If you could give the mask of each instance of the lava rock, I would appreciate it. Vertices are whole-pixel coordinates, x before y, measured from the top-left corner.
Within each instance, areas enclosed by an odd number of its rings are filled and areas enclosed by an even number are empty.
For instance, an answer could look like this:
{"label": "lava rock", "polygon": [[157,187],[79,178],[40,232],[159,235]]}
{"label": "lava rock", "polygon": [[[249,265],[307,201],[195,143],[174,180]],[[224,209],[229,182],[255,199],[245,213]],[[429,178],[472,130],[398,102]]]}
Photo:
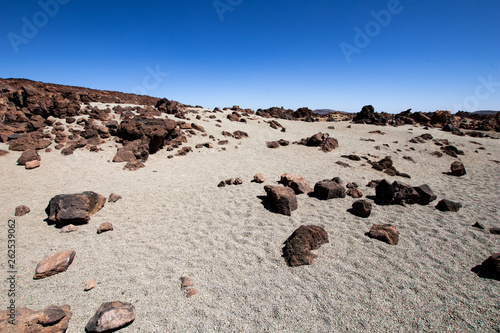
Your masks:
{"label": "lava rock", "polygon": [[285,259],[288,266],[295,267],[302,265],[309,265],[313,264],[313,260],[318,256],[310,252],[319,248],[320,246],[329,242],[327,233],[322,227],[311,225],[302,225],[292,233],[292,234],[284,243],[283,252],[283,256]]}

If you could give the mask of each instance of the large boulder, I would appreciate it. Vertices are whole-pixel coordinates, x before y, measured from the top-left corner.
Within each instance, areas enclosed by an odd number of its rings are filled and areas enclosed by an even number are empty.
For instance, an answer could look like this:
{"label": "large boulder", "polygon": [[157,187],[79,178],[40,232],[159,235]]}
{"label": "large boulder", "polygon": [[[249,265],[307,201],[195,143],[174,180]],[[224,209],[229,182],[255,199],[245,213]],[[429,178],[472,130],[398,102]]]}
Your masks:
{"label": "large boulder", "polygon": [[322,227],[311,225],[302,225],[292,233],[292,234],[284,243],[283,252],[283,256],[289,266],[294,267],[302,265],[309,265],[313,264],[313,259],[318,256],[314,254],[310,250],[316,250],[322,245],[329,242],[327,233]]}
{"label": "large boulder", "polygon": [[417,191],[411,186],[407,184],[398,181],[394,181],[391,185],[387,180],[383,179],[375,188],[376,192],[376,196],[388,204],[413,204],[419,202],[420,197]]}
{"label": "large boulder", "polygon": [[72,194],[65,194],[57,195],[51,199],[45,211],[48,216],[48,220],[52,221],[60,225],[89,223],[90,217],[102,208],[106,202],[106,198],[99,194],[91,191],[82,192],[82,193]]}
{"label": "large boulder", "polygon": [[37,264],[36,271],[33,279],[42,279],[62,272],[66,271],[73,261],[76,254],[75,250],[66,250],[47,255],[42,261]]}
{"label": "large boulder", "polygon": [[320,199],[325,200],[336,198],[346,198],[346,191],[344,187],[336,181],[332,180],[323,180],[315,184],[314,191],[315,196]]}
{"label": "large boulder", "polygon": [[146,139],[149,147],[149,153],[152,154],[156,153],[159,149],[163,147],[165,140],[170,133],[176,128],[177,124],[175,121],[168,119],[156,119],[134,118],[122,122],[117,129],[117,136],[127,141],[132,141],[140,139]]}
{"label": "large boulder", "polygon": [[286,173],[282,175],[281,176],[281,183],[285,186],[292,188],[296,194],[306,193],[306,194],[313,191],[313,190],[302,176],[295,174],[290,174]]}
{"label": "large boulder", "polygon": [[270,200],[274,208],[277,212],[281,214],[290,216],[292,211],[296,210],[298,207],[297,199],[293,188],[277,186],[267,185],[264,188],[267,194],[267,196]]}
{"label": "large boulder", "polygon": [[88,322],[85,328],[86,332],[103,332],[114,331],[124,327],[130,324],[135,320],[136,312],[134,305],[128,302],[114,301],[112,302],[105,302],[99,307],[93,316]]}
{"label": "large boulder", "polygon": [[39,332],[40,333],[64,333],[68,328],[69,322],[72,316],[72,312],[69,305],[55,306],[57,305],[52,305],[41,311],[37,311],[24,307],[0,311],[0,332],[31,333]]}

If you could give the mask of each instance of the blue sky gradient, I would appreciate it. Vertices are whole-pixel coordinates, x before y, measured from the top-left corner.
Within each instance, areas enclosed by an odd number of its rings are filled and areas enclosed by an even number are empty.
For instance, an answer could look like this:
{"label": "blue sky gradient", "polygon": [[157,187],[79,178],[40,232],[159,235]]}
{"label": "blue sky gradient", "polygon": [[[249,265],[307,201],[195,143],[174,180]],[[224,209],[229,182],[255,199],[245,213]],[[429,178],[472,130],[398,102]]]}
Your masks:
{"label": "blue sky gradient", "polygon": [[258,0],[128,1],[61,0],[19,1],[7,0],[0,5],[0,77],[26,78],[40,81],[127,92],[144,92],[149,95],[177,100],[183,103],[208,107],[237,105],[254,109],[278,106],[295,109],[304,106],[358,112],[364,104],[372,104],[376,110],[396,113],[411,108],[415,111],[500,109],[500,0],[448,0],[330,1],[320,0],[309,2],[292,0],[262,1]]}

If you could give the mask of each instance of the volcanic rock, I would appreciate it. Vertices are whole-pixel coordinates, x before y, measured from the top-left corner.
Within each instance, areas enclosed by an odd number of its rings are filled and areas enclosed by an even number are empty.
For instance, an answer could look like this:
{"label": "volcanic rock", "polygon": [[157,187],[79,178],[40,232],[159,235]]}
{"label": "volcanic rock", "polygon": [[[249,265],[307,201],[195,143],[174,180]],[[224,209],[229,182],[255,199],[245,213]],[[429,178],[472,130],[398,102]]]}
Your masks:
{"label": "volcanic rock", "polygon": [[73,232],[79,229],[78,228],[78,227],[71,224],[67,225],[61,228],[60,233],[68,233]]}
{"label": "volcanic rock", "polygon": [[84,291],[88,291],[95,288],[96,287],[96,283],[95,279],[90,279],[86,284],[85,288],[84,286]]}
{"label": "volcanic rock", "polygon": [[418,193],[414,188],[407,184],[398,181],[394,181],[391,185],[387,180],[383,179],[375,188],[376,192],[376,196],[381,199],[385,202],[389,204],[413,204],[419,201],[420,197]]}
{"label": "volcanic rock", "polygon": [[100,234],[107,231],[111,231],[113,230],[113,226],[112,223],[109,222],[105,222],[101,224],[97,230],[97,234]]}
{"label": "volcanic rock", "polygon": [[25,163],[25,168],[28,169],[32,169],[36,168],[40,166],[40,161],[38,160],[31,160],[33,161],[29,161]]}
{"label": "volcanic rock", "polygon": [[370,216],[372,208],[372,205],[370,201],[364,200],[356,200],[352,205],[352,213],[357,216],[366,218]]}
{"label": "volcanic rock", "polygon": [[292,234],[284,243],[283,252],[283,256],[287,262],[288,266],[295,267],[302,265],[309,265],[313,264],[313,260],[318,256],[311,252],[311,250],[317,250],[320,246],[329,242],[327,233],[322,227],[311,225],[302,225],[292,233]]}
{"label": "volcanic rock", "polygon": [[302,176],[294,174],[290,174],[286,173],[286,174],[281,175],[281,182],[284,186],[292,188],[296,194],[306,193],[306,194],[313,191],[313,190]]}
{"label": "volcanic rock", "polygon": [[417,191],[419,195],[419,199],[418,203],[421,205],[426,205],[433,201],[437,199],[437,196],[435,195],[427,184],[424,184],[413,188]]}
{"label": "volcanic rock", "polygon": [[86,332],[105,332],[119,329],[128,325],[134,321],[136,314],[135,306],[128,302],[114,301],[112,302],[105,302],[99,307],[93,317],[90,319],[85,328]]}
{"label": "volcanic rock", "polygon": [[48,147],[51,143],[51,141],[43,138],[43,133],[37,131],[37,132],[28,133],[23,135],[17,139],[10,141],[9,150],[15,151],[36,150],[44,149]]}
{"label": "volcanic rock", "polygon": [[25,165],[27,161],[28,162],[31,161],[36,160],[40,161],[41,159],[40,155],[34,150],[25,150],[21,155],[17,161],[17,164],[20,165]]}
{"label": "volcanic rock", "polygon": [[163,147],[165,140],[170,133],[177,127],[177,123],[173,120],[167,119],[151,119],[137,118],[138,117],[132,119],[123,121],[117,128],[117,136],[127,141],[132,141],[140,139],[146,141],[149,149],[149,153],[152,154],[156,153],[159,149]]}
{"label": "volcanic rock", "polygon": [[461,203],[450,201],[452,200],[445,199],[441,199],[443,200],[439,201],[435,208],[441,211],[447,211],[458,212],[462,205]]}
{"label": "volcanic rock", "polygon": [[330,137],[328,137],[320,144],[322,151],[327,152],[331,152],[331,151],[339,146],[338,141],[337,139]]}
{"label": "volcanic rock", "polygon": [[123,168],[123,170],[135,171],[141,168],[144,168],[145,166],[145,164],[140,161],[128,161]]}
{"label": "volcanic rock", "polygon": [[115,193],[111,193],[109,197],[108,198],[108,202],[114,203],[115,202],[122,198],[121,196]]}
{"label": "volcanic rock", "polygon": [[363,192],[359,189],[356,187],[348,188],[348,189],[346,194],[354,198],[359,198],[363,197]]}
{"label": "volcanic rock", "polygon": [[381,224],[377,225],[373,225],[370,230],[369,232],[369,236],[376,239],[383,241],[391,245],[397,245],[398,243],[399,237],[399,233],[395,227],[389,224]]}
{"label": "volcanic rock", "polygon": [[466,174],[466,171],[464,166],[462,162],[458,161],[456,161],[452,163],[450,167],[451,171],[451,174],[455,176],[462,176]]}
{"label": "volcanic rock", "polygon": [[15,216],[22,216],[28,214],[30,212],[30,208],[24,205],[19,205],[21,206],[16,207],[15,212]]}
{"label": "volcanic rock", "polygon": [[66,271],[73,261],[76,254],[75,250],[66,250],[47,255],[42,261],[38,263],[35,274],[33,279],[42,279],[62,272]]}
{"label": "volcanic rock", "polygon": [[482,262],[482,264],[477,266],[472,269],[472,271],[476,272],[480,277],[494,279],[500,281],[500,253],[495,253]]}
{"label": "volcanic rock", "polygon": [[13,315],[15,319],[14,324],[11,323],[12,318],[9,310],[0,311],[0,332],[31,333],[39,332],[42,333],[64,333],[68,328],[70,320],[72,316],[72,312],[69,305],[55,306],[57,305],[52,305],[41,311],[37,311],[24,307],[15,309],[15,313]]}
{"label": "volcanic rock", "polygon": [[333,180],[323,180],[315,184],[314,191],[315,196],[320,199],[325,200],[335,198],[345,198],[346,194],[346,190],[342,185],[337,182]]}
{"label": "volcanic rock", "polygon": [[267,147],[268,148],[275,149],[280,147],[281,145],[276,141],[271,141],[266,143]]}
{"label": "volcanic rock", "polygon": [[276,211],[281,214],[290,216],[292,211],[296,210],[298,207],[297,199],[294,191],[292,188],[286,187],[266,185],[264,188],[266,192],[268,197]]}
{"label": "volcanic rock", "polygon": [[97,193],[88,191],[76,194],[67,194],[57,195],[50,200],[49,204],[45,210],[48,216],[48,220],[53,221],[60,225],[88,223],[91,215],[93,215],[103,207],[106,201],[104,197]]}
{"label": "volcanic rock", "polygon": [[256,173],[258,174],[254,175],[254,181],[257,183],[261,183],[265,182],[265,178],[263,174],[261,173]]}

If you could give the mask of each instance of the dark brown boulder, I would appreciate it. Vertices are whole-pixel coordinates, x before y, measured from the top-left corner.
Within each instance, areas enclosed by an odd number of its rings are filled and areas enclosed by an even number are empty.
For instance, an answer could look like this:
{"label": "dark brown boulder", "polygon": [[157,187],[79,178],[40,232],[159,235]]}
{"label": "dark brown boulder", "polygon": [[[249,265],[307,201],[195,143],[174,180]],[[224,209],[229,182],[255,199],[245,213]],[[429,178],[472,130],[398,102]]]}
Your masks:
{"label": "dark brown boulder", "polygon": [[346,190],[342,185],[337,182],[333,180],[323,180],[315,184],[314,191],[315,196],[320,199],[325,200],[336,198],[345,198],[346,194]]}
{"label": "dark brown boulder", "polygon": [[435,208],[441,211],[445,211],[458,212],[462,205],[461,203],[450,201],[452,200],[445,199],[441,199],[443,200],[439,201]]}
{"label": "dark brown boulder", "polygon": [[495,253],[482,262],[482,264],[477,266],[471,269],[479,276],[485,278],[495,279],[500,281],[500,253]]}
{"label": "dark brown boulder", "polygon": [[106,198],[95,192],[88,191],[76,194],[67,194],[57,195],[50,200],[49,204],[45,210],[48,216],[48,220],[53,221],[59,225],[76,224],[88,223],[90,219],[90,216],[94,214],[102,208],[106,202]]}
{"label": "dark brown boulder", "polygon": [[128,302],[114,301],[112,302],[105,302],[99,307],[93,317],[90,319],[85,328],[86,332],[103,332],[114,331],[124,327],[130,324],[135,320],[136,312],[134,305]]}
{"label": "dark brown boulder", "polygon": [[145,164],[140,161],[128,161],[123,168],[123,170],[135,171],[145,167]]}
{"label": "dark brown boulder", "polygon": [[72,314],[71,309],[69,305],[55,306],[57,305],[52,305],[41,311],[36,311],[25,307],[17,308],[13,313],[9,310],[0,311],[0,332],[29,333],[33,333],[37,332],[44,333],[63,333],[67,331]]}
{"label": "dark brown boulder", "polygon": [[143,138],[132,141],[125,141],[123,147],[118,148],[117,152],[113,159],[113,162],[134,162],[137,160],[144,162],[148,159],[150,152],[148,139]]}
{"label": "dark brown boulder", "polygon": [[177,124],[174,120],[166,119],[153,119],[136,118],[124,121],[117,127],[117,136],[127,141],[146,140],[148,144],[150,154],[153,154],[163,147],[166,137],[176,128]]}
{"label": "dark brown boulder", "polygon": [[281,214],[290,216],[292,211],[296,210],[298,207],[297,199],[294,190],[288,187],[266,185],[264,188],[271,203],[276,211]]}
{"label": "dark brown boulder", "polygon": [[19,205],[21,206],[16,207],[15,212],[15,216],[22,216],[28,214],[30,212],[30,208],[24,205]]}
{"label": "dark brown boulder", "polygon": [[320,146],[323,152],[330,152],[335,149],[339,146],[338,141],[337,139],[330,137],[328,137],[322,142]]}
{"label": "dark brown boulder", "polygon": [[164,113],[171,114],[175,114],[183,112],[186,109],[185,105],[176,101],[170,100],[169,100],[165,98],[158,100],[155,106],[158,110]]}
{"label": "dark brown boulder", "polygon": [[419,199],[418,204],[422,205],[426,205],[433,201],[437,199],[437,196],[435,195],[427,184],[424,184],[413,188],[417,191],[419,195]]}
{"label": "dark brown boulder", "polygon": [[20,165],[25,165],[27,161],[28,162],[31,161],[36,160],[40,161],[41,159],[40,155],[34,150],[25,150],[21,155],[17,161],[17,164]]}
{"label": "dark brown boulder", "polygon": [[303,265],[309,265],[313,264],[313,260],[318,256],[310,251],[313,250],[317,250],[320,246],[329,242],[327,233],[322,227],[311,225],[302,225],[292,233],[292,235],[284,242],[283,255],[282,255],[285,259],[288,266],[295,267]]}
{"label": "dark brown boulder", "polygon": [[466,174],[466,171],[463,163],[459,161],[455,161],[451,164],[450,168],[451,170],[451,174],[458,177],[462,176]]}
{"label": "dark brown boulder", "polygon": [[370,201],[364,200],[356,200],[352,205],[352,213],[357,216],[365,218],[369,217],[371,213],[372,207],[372,205]]}
{"label": "dark brown boulder", "polygon": [[47,255],[42,261],[37,264],[36,271],[33,280],[42,279],[62,272],[66,271],[73,261],[76,254],[75,250],[66,250]]}
{"label": "dark brown boulder", "polygon": [[376,196],[388,204],[413,204],[418,202],[420,198],[419,194],[414,188],[407,184],[398,181],[394,181],[391,185],[387,180],[383,179],[375,188],[376,192]]}
{"label": "dark brown boulder", "polygon": [[317,147],[319,147],[322,143],[324,139],[324,134],[320,132],[316,134],[307,139],[306,146]]}
{"label": "dark brown boulder", "polygon": [[286,173],[286,174],[281,175],[281,182],[284,186],[292,188],[296,194],[306,193],[306,194],[313,191],[313,190],[302,176],[294,174],[290,174]]}
{"label": "dark brown boulder", "polygon": [[397,245],[398,243],[399,237],[399,233],[395,227],[389,224],[380,224],[378,225],[373,225],[370,230],[368,234],[371,237],[385,242],[391,245]]}
{"label": "dark brown boulder", "polygon": [[281,145],[276,141],[269,141],[271,142],[266,142],[267,148],[275,149],[280,147]]}
{"label": "dark brown boulder", "polygon": [[15,151],[36,150],[45,149],[51,144],[51,140],[43,138],[43,133],[36,131],[38,132],[33,132],[25,134],[18,138],[14,140],[10,141],[9,150]]}

